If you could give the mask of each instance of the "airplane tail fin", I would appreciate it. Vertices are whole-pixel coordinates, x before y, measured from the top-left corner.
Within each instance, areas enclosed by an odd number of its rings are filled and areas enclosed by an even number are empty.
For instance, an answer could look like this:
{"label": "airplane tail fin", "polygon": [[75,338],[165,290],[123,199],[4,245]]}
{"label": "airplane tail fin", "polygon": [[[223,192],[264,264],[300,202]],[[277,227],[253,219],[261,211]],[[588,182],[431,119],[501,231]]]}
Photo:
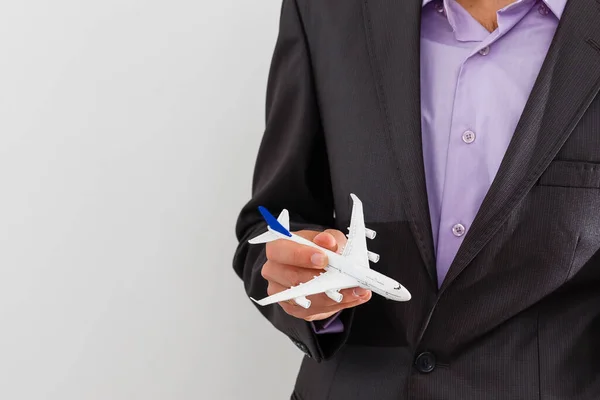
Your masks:
{"label": "airplane tail fin", "polygon": [[288,232],[290,228],[289,216],[289,213],[287,209],[282,210],[282,211],[277,219],[278,223],[279,222]]}
{"label": "airplane tail fin", "polygon": [[279,219],[275,219],[275,218],[265,207],[259,206],[259,210],[262,215],[266,221],[270,229],[274,231],[289,237],[293,236],[289,231],[289,215],[288,211],[284,209],[280,214]]}
{"label": "airplane tail fin", "polygon": [[258,208],[268,225],[268,231],[254,238],[249,240],[249,244],[254,244],[267,243],[279,239],[279,237],[274,232],[290,237],[293,235],[289,231],[289,212],[285,209],[283,210],[277,219],[262,206]]}

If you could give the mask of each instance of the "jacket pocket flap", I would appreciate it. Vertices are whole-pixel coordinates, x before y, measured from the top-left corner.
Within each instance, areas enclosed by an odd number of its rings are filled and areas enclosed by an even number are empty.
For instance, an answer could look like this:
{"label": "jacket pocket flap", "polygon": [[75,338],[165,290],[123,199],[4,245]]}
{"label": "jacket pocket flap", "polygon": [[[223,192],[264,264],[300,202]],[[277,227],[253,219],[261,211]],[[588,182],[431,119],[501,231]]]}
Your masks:
{"label": "jacket pocket flap", "polygon": [[542,174],[538,182],[538,185],[568,187],[591,188],[600,188],[600,163],[595,163],[576,161],[570,161],[556,160],[551,162],[547,169]]}

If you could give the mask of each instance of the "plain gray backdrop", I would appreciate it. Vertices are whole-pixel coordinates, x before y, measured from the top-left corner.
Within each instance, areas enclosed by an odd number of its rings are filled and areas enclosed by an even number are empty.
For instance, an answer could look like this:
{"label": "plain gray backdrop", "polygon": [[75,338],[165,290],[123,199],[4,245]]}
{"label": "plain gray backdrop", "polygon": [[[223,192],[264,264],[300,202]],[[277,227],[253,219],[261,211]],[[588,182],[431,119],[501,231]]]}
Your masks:
{"label": "plain gray backdrop", "polygon": [[95,1],[67,0],[2,1],[0,16],[0,400],[250,399],[279,400],[289,397],[301,355],[289,340],[269,325],[249,301],[230,264],[235,247],[234,225],[237,214],[250,195],[252,169],[264,125],[265,86],[279,19],[280,1],[202,0],[115,0]]}

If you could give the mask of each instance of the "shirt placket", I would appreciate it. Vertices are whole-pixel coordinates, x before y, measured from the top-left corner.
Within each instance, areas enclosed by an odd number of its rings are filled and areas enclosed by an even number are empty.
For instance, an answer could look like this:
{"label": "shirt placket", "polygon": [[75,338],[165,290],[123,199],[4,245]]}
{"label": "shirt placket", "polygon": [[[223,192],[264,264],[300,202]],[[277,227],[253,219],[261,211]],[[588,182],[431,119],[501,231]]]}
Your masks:
{"label": "shirt placket", "polygon": [[[530,3],[526,9],[523,7],[518,14],[508,8],[504,10],[514,14],[506,16],[498,13],[499,28],[479,41],[475,41],[473,50],[462,64],[458,74],[449,135],[447,158],[436,253],[438,257],[437,262],[438,285],[441,285],[468,231],[491,184],[489,167],[486,161],[485,145],[486,133],[477,129],[478,104],[485,102],[489,93],[477,86],[485,83],[477,79],[468,79],[473,75],[479,75],[478,70],[484,67],[486,62],[493,62],[493,44],[508,32],[528,11],[532,4],[531,0],[526,0],[518,3]],[[453,10],[446,5],[445,10],[451,20]],[[466,26],[454,26],[455,32],[465,38],[465,33],[455,30]],[[517,3],[513,7],[524,6]],[[472,23],[477,23],[473,18]]]}

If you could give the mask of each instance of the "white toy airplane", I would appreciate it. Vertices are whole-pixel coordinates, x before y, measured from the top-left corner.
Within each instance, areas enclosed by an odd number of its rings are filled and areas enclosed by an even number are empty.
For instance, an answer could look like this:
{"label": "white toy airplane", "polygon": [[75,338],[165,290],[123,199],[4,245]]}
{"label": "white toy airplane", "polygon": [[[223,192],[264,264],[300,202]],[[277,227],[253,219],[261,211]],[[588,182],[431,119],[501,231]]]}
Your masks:
{"label": "white toy airplane", "polygon": [[342,301],[343,297],[339,290],[356,287],[362,287],[389,299],[397,301],[407,301],[411,299],[411,293],[396,281],[370,268],[369,261],[377,263],[380,255],[367,251],[366,238],[375,239],[376,232],[365,227],[363,213],[362,203],[355,194],[350,194],[354,203],[352,213],[347,243],[341,255],[321,247],[308,240],[289,232],[289,212],[284,209],[276,220],[263,206],[258,208],[268,224],[268,231],[250,240],[251,244],[265,243],[280,239],[288,240],[318,249],[328,256],[328,265],[324,268],[325,272],[315,277],[310,281],[265,298],[259,301],[251,299],[262,306],[293,299],[299,305],[308,309],[312,302],[305,297],[324,292],[331,299],[338,303]]}

